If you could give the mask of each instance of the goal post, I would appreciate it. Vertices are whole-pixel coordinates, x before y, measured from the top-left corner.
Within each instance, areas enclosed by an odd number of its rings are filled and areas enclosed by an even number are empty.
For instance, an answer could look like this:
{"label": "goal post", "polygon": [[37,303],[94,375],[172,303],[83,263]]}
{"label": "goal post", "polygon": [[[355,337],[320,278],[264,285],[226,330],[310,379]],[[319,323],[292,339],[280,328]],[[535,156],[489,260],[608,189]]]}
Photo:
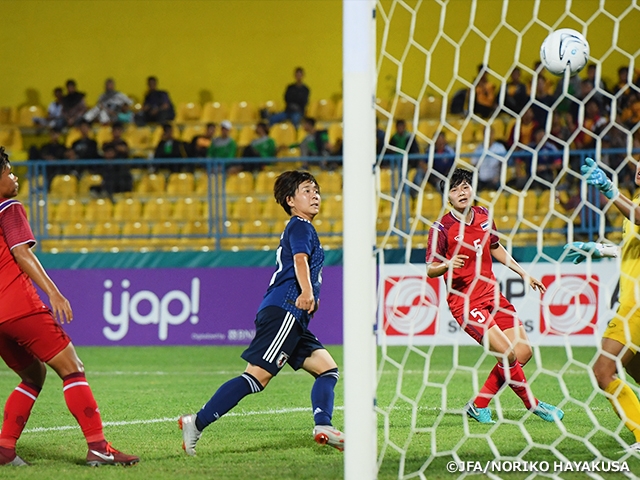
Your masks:
{"label": "goal post", "polygon": [[343,53],[344,97],[343,117],[344,125],[343,167],[344,243],[343,269],[344,327],[344,379],[345,432],[347,445],[345,451],[345,480],[365,480],[377,478],[376,462],[377,428],[375,408],[376,373],[376,268],[374,256],[376,215],[375,207],[374,168],[376,158],[375,143],[375,86],[376,82],[375,57],[375,0],[343,0]]}

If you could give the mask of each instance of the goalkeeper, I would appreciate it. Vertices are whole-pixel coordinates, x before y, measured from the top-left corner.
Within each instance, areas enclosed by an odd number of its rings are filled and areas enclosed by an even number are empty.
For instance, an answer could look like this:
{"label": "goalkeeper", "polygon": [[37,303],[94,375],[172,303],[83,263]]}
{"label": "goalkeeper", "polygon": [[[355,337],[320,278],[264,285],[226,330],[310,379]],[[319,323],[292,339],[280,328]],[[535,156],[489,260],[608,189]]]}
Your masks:
{"label": "goalkeeper", "polygon": [[[427,256],[427,275],[432,278],[444,275],[449,292],[447,300],[451,313],[463,329],[480,344],[486,343],[493,354],[500,357],[476,398],[464,407],[467,415],[481,423],[494,423],[489,403],[505,383],[519,396],[526,408],[544,420],[551,422],[562,420],[564,413],[555,406],[539,401],[534,397],[527,382],[522,366],[530,359],[532,354],[525,330],[513,306],[497,289],[492,264],[492,257],[502,263],[519,275],[535,290],[544,292],[545,288],[540,281],[528,275],[503,247],[494,232],[495,227],[486,208],[472,205],[474,197],[472,172],[457,168],[452,174],[449,187],[448,199],[452,209],[432,226],[429,234]],[[444,191],[444,181],[440,187]]]}
{"label": "goalkeeper", "polygon": [[[581,170],[587,184],[594,186],[600,190],[626,218],[623,224],[623,241],[621,251],[621,269],[618,310],[604,332],[600,352],[593,366],[593,371],[599,387],[605,392],[614,409],[635,437],[635,443],[629,448],[634,451],[640,451],[640,403],[632,389],[617,376],[617,360],[637,382],[640,377],[639,372],[632,368],[632,361],[640,346],[640,297],[637,280],[640,276],[640,195],[631,200],[619,193],[616,187],[592,158],[586,158]],[[612,245],[590,242],[574,242],[564,246],[568,250],[567,257],[577,264],[581,262],[589,255],[593,258],[614,257],[618,256],[618,248]],[[635,183],[640,187],[640,163],[635,171]]]}

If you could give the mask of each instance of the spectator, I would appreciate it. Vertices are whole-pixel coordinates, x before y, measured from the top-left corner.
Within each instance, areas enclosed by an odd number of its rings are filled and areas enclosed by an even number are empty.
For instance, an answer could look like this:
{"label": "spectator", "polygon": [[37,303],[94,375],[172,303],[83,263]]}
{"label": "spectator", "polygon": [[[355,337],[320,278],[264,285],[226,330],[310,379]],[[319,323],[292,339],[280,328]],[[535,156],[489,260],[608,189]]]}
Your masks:
{"label": "spectator", "polygon": [[[61,130],[57,128],[51,128],[49,131],[49,141],[41,146],[39,150],[35,145],[30,148],[30,159],[38,160],[37,159],[53,161],[65,159],[66,147],[60,142]],[[62,166],[46,166],[46,174],[49,184],[54,176],[58,174],[64,174],[68,170]]]}
{"label": "spectator", "polygon": [[231,121],[225,120],[220,123],[220,129],[221,133],[220,136],[213,139],[208,151],[208,157],[219,158],[235,158],[237,153],[237,145],[233,138],[231,138],[230,133],[232,126]]}
{"label": "spectator", "polygon": [[110,161],[119,159],[117,150],[113,143],[106,143],[103,148],[105,163],[95,170],[102,176],[103,180],[101,186],[96,189],[92,189],[93,192],[111,197],[115,193],[130,192],[133,188],[133,179],[129,167],[124,164],[115,164]]}
{"label": "spectator", "polygon": [[379,155],[381,154],[385,143],[385,131],[379,128],[379,121],[377,117],[376,118],[375,122],[376,128],[376,154]]}
{"label": "spectator", "polygon": [[[579,149],[586,149],[591,148],[594,144],[593,134],[594,135],[598,136],[606,125],[608,124],[608,119],[602,115],[599,104],[595,98],[591,98],[585,105],[585,110],[583,128],[575,139],[575,146]],[[588,135],[587,131],[592,133],[593,135]]]}
{"label": "spectator", "polygon": [[65,121],[62,112],[64,95],[62,87],[56,87],[53,92],[54,100],[49,105],[47,109],[47,118],[35,117],[33,119],[34,123],[37,125],[45,126],[51,129],[61,129],[65,127]]}
{"label": "spectator", "polygon": [[216,127],[216,123],[207,123],[205,129],[205,133],[202,135],[197,135],[193,137],[189,145],[188,151],[190,156],[195,157],[202,158],[207,156],[208,150],[215,135]]}
{"label": "spectator", "polygon": [[324,129],[320,130],[316,129],[316,120],[311,117],[305,117],[302,121],[302,126],[307,134],[300,145],[301,155],[303,157],[316,156],[327,156],[331,155],[331,146],[328,139],[328,131]]}
{"label": "spectator", "polygon": [[62,100],[62,115],[65,125],[70,127],[78,124],[81,120],[87,109],[85,101],[85,94],[77,90],[77,86],[75,80],[68,80],[66,83],[67,93]]}
{"label": "spectator", "polygon": [[536,122],[540,125],[545,125],[548,113],[551,111],[551,107],[556,99],[553,95],[548,93],[548,89],[546,83],[546,79],[540,73],[537,78],[535,92],[535,100],[543,105],[533,103],[530,108],[533,112]]}
{"label": "spectator", "polygon": [[245,149],[243,153],[243,157],[250,157],[273,158],[276,156],[277,151],[275,141],[268,135],[269,131],[268,125],[263,122],[259,122],[256,126],[255,130],[258,137],[251,142]]}
{"label": "spectator", "polygon": [[157,90],[157,79],[154,75],[147,78],[148,91],[145,96],[142,110],[138,116],[138,123],[142,124],[151,123],[165,123],[174,119],[175,115],[174,107],[167,92],[162,90]]}
{"label": "spectator", "polygon": [[562,147],[568,140],[574,132],[576,127],[572,117],[568,114],[554,111],[552,119],[551,133],[552,137],[550,141],[554,142],[558,147]]}
{"label": "spectator", "polygon": [[497,190],[500,185],[500,178],[502,165],[506,160],[507,151],[504,145],[499,141],[495,140],[495,133],[492,127],[490,131],[489,148],[485,149],[484,145],[478,146],[471,158],[473,165],[477,166],[478,176],[478,190]]}
{"label": "spectator", "polygon": [[[536,177],[544,180],[552,184],[562,167],[562,155],[557,146],[547,138],[545,140],[545,132],[544,128],[537,128],[533,134],[533,139],[529,146],[538,151],[538,156],[536,173]],[[538,182],[533,185],[541,188],[548,188],[547,185]]]}
{"label": "spectator", "polygon": [[285,111],[270,116],[269,121],[271,125],[289,120],[297,129],[305,113],[309,98],[310,90],[303,82],[304,75],[304,71],[302,67],[297,67],[294,72],[295,82],[287,86],[284,97],[285,103]]}
{"label": "spectator", "polygon": [[512,72],[509,80],[506,85],[505,100],[504,99],[505,106],[512,110],[516,114],[520,114],[528,102],[529,100],[529,95],[527,91],[527,87],[521,80],[521,71],[519,67],[515,67]]}
{"label": "spectator", "polygon": [[640,95],[635,91],[630,91],[628,98],[627,107],[623,111],[620,117],[620,121],[626,126],[631,129],[640,122]]}
{"label": "spectator", "polygon": [[[173,129],[172,125],[164,123],[162,126],[163,133],[154,153],[154,159],[160,159],[165,158],[169,159],[186,158],[187,154],[186,148],[183,142],[173,138]],[[178,163],[174,164],[163,164],[161,168],[165,167],[170,169],[171,171],[176,172],[183,170],[188,170],[183,163]]]}
{"label": "spectator", "polygon": [[397,148],[406,151],[410,154],[415,154],[420,153],[418,145],[414,137],[407,129],[405,120],[400,119],[396,121],[396,133],[391,138],[389,144]]}
{"label": "spectator", "polygon": [[114,122],[112,126],[112,139],[110,142],[106,142],[103,146],[103,153],[106,149],[111,148],[114,150],[115,154],[114,158],[123,159],[129,158],[130,154],[129,147],[126,141],[122,137],[124,133],[124,127],[122,123],[118,122]]}
{"label": "spectator", "polygon": [[489,81],[486,67],[483,65],[478,65],[478,74],[475,87],[475,101],[473,107],[473,112],[480,117],[487,118],[491,116],[494,111],[496,102],[496,97],[495,86]]}
{"label": "spectator", "polygon": [[[455,161],[455,151],[451,146],[447,144],[444,132],[440,132],[437,137],[433,145],[434,155],[432,173],[426,180],[438,190],[442,177],[448,177],[453,168]],[[413,182],[418,185],[421,185],[428,170],[428,163],[424,160],[419,160],[415,176]],[[440,176],[432,174],[436,171]]]}
{"label": "spectator", "polygon": [[67,158],[72,160],[97,159],[99,158],[98,150],[96,141],[90,138],[91,128],[90,123],[83,119],[78,127],[82,136],[72,144],[71,148],[67,150]]}
{"label": "spectator", "polygon": [[98,99],[97,105],[84,114],[84,119],[91,123],[97,119],[103,125],[112,123],[118,120],[118,114],[122,112],[123,106],[133,104],[132,100],[124,94],[115,90],[115,83],[113,79],[109,78],[105,81],[105,91]]}
{"label": "spectator", "polygon": [[[528,145],[532,143],[534,131],[541,126],[536,122],[533,109],[529,108],[522,113],[519,131],[516,139],[516,123],[509,134],[508,145],[510,147],[516,143],[520,145]],[[519,145],[517,149],[520,149]]]}
{"label": "spectator", "polygon": [[629,84],[629,67],[623,66],[618,69],[618,80],[617,84],[613,87],[613,93],[617,98],[617,113],[621,114],[628,105],[630,91]]}

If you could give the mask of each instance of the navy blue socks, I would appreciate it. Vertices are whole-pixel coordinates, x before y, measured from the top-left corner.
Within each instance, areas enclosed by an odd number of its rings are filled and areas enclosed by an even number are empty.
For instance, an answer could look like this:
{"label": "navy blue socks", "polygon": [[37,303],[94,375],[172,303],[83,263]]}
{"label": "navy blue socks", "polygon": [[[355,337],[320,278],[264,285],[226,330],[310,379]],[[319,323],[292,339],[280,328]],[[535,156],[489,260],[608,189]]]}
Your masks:
{"label": "navy blue socks", "polygon": [[315,381],[311,393],[311,400],[314,417],[314,421],[316,425],[332,425],[331,421],[334,405],[334,389],[339,377],[338,369],[334,368],[323,373],[318,376]]}
{"label": "navy blue socks", "polygon": [[201,431],[215,421],[225,414],[239,403],[245,396],[262,391],[264,388],[256,378],[245,372],[240,376],[233,378],[222,385],[205,405],[197,414],[195,424],[197,429]]}

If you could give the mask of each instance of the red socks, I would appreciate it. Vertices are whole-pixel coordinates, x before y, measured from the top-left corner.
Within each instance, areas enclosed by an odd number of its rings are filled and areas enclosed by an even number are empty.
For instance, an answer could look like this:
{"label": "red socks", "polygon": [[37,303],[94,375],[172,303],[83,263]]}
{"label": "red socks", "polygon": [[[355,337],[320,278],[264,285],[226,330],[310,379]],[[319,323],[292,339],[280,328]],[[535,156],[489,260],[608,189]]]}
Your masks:
{"label": "red socks", "polygon": [[100,413],[98,407],[84,373],[77,372],[69,375],[63,378],[63,389],[65,400],[69,410],[77,420],[87,441],[91,448],[105,441]]}
{"label": "red socks", "polygon": [[[474,402],[477,408],[486,408],[491,400],[506,381],[506,377],[503,364],[499,362],[493,368],[481,390]],[[509,366],[509,386],[519,397],[523,402],[528,410],[537,405],[537,401],[530,391],[524,372],[520,364],[517,360]]]}
{"label": "red socks", "polygon": [[34,404],[42,388],[33,384],[22,382],[15,388],[6,401],[4,412],[4,418],[0,435],[0,448],[12,450],[15,450],[16,443],[22,432],[27,422]]}

